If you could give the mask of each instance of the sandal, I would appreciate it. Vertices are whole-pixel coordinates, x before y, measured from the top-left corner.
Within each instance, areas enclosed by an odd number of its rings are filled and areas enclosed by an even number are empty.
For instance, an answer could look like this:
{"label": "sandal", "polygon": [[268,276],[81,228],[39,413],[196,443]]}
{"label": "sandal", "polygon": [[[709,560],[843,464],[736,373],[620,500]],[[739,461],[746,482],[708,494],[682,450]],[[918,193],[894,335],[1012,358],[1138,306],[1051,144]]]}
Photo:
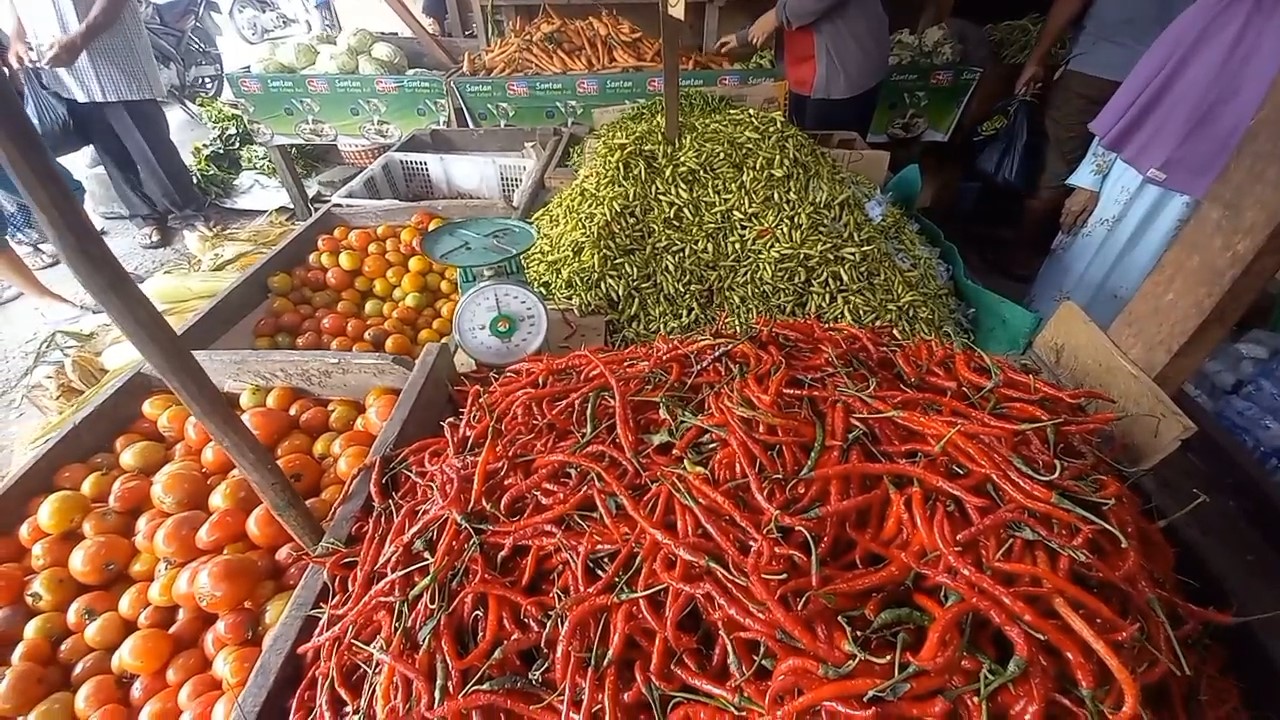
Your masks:
{"label": "sandal", "polygon": [[158,249],[166,247],[169,243],[169,239],[166,235],[166,227],[159,225],[151,225],[142,227],[138,231],[138,242],[140,247],[144,249]]}
{"label": "sandal", "polygon": [[30,270],[37,271],[52,267],[60,263],[60,258],[52,252],[47,251],[39,246],[13,243],[12,247]]}

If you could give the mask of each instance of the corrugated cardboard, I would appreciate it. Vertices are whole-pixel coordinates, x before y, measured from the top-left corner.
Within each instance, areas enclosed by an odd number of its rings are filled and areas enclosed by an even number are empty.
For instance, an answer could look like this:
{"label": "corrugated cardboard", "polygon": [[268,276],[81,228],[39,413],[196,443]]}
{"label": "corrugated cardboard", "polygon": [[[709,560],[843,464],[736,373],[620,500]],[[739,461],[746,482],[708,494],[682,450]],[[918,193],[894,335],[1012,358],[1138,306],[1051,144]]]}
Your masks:
{"label": "corrugated cardboard", "polygon": [[1099,409],[1104,412],[1117,412],[1127,416],[1113,426],[1119,445],[1120,459],[1130,467],[1149,469],[1176,449],[1182,441],[1195,432],[1196,427],[1152,379],[1145,375],[1076,304],[1068,301],[1061,304],[1032,343],[1031,354],[1059,380],[1072,387],[1098,389],[1115,399],[1115,406]]}

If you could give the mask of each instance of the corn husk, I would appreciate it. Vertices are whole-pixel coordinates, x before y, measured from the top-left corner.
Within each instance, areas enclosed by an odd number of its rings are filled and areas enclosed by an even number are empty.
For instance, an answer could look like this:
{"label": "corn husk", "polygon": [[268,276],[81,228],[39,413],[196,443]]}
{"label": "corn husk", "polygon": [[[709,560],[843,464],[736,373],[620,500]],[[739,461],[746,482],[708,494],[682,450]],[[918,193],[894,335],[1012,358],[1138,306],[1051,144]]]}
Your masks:
{"label": "corn husk", "polygon": [[[88,405],[109,380],[124,374],[141,361],[139,354],[112,323],[107,323],[90,332],[56,331],[41,341],[27,375],[23,396],[46,418],[25,447],[32,448],[52,436],[64,422]],[[192,256],[165,269],[142,284],[143,291],[172,326],[180,327],[238,279],[243,272],[268,254],[292,232],[295,226],[281,214],[272,212],[244,225],[233,227],[215,227],[206,233],[185,235],[184,242]]]}

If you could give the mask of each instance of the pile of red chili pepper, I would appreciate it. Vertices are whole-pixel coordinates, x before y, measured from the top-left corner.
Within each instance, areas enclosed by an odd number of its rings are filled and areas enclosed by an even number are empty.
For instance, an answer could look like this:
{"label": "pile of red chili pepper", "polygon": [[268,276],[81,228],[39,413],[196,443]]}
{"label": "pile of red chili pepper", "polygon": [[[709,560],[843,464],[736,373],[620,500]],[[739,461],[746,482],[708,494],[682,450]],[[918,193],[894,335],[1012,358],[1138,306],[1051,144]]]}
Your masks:
{"label": "pile of red chili pepper", "polygon": [[886,718],[1202,718],[1243,716],[1234,687],[1207,662],[1201,624],[1227,620],[1179,598],[1170,548],[1118,471],[1099,451],[1116,416],[1090,409],[1107,400],[1094,392],[1062,389],[1003,360],[938,342],[901,342],[875,331],[805,322],[760,323],[747,335],[665,339],[628,348],[531,359],[468,391],[463,414],[447,423],[443,437],[422,441],[376,473],[371,513],[357,526],[356,544],[326,560],[334,588],[313,638],[303,646],[308,671],[293,704],[293,718]]}

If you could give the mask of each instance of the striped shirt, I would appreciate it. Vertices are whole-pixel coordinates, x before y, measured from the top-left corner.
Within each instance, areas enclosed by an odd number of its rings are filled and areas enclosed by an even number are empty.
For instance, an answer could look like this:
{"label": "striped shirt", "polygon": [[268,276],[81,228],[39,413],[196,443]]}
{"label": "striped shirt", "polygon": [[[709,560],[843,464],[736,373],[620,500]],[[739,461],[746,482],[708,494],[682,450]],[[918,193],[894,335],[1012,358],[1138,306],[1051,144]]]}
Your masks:
{"label": "striped shirt", "polygon": [[[54,93],[79,103],[121,102],[164,98],[165,93],[138,2],[131,0],[126,3],[118,21],[90,44],[70,68],[50,68],[42,75]],[[26,32],[27,43],[35,60],[40,58],[52,42],[77,30],[97,0],[13,0],[12,5]]]}

